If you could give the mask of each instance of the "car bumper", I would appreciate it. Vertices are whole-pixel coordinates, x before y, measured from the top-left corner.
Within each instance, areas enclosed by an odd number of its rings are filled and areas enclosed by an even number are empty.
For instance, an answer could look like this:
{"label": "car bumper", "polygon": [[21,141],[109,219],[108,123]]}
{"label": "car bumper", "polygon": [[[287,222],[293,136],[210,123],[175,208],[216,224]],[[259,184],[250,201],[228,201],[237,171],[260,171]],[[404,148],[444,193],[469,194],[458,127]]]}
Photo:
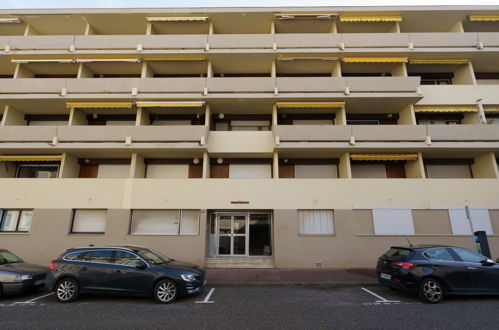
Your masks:
{"label": "car bumper", "polygon": [[380,273],[377,273],[378,280],[380,284],[387,287],[391,287],[405,291],[413,293],[417,293],[418,289],[418,285],[416,280],[410,275],[398,276],[391,279],[387,279],[383,278],[380,277]]}
{"label": "car bumper", "polygon": [[207,284],[207,279],[206,277],[198,281],[188,282],[184,282],[183,285],[183,295],[192,295],[197,294],[203,291]]}
{"label": "car bumper", "polygon": [[7,295],[25,293],[23,292],[28,292],[34,290],[40,289],[45,287],[45,281],[43,280],[26,280],[28,281],[17,282],[13,282],[7,283],[3,282],[2,285],[3,289],[3,293]]}

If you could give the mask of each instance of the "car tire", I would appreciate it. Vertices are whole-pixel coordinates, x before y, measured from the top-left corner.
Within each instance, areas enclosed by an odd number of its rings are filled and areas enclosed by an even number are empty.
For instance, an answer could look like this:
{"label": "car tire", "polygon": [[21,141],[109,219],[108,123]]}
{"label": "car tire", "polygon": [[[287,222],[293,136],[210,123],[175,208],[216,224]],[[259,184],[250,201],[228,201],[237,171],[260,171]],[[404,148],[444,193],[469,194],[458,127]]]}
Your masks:
{"label": "car tire", "polygon": [[444,287],[441,282],[434,278],[426,278],[420,283],[419,292],[419,296],[422,301],[426,303],[434,304],[438,303],[442,301],[444,296]]}
{"label": "car tire", "polygon": [[173,302],[177,299],[178,295],[178,289],[176,284],[173,280],[167,279],[163,279],[156,284],[154,291],[154,297],[158,303],[168,304]]}
{"label": "car tire", "polygon": [[3,297],[3,288],[1,284],[0,285],[0,299],[4,298]]}
{"label": "car tire", "polygon": [[77,281],[71,278],[63,278],[56,284],[55,289],[55,295],[58,301],[62,303],[67,303],[75,301],[79,295],[79,287]]}

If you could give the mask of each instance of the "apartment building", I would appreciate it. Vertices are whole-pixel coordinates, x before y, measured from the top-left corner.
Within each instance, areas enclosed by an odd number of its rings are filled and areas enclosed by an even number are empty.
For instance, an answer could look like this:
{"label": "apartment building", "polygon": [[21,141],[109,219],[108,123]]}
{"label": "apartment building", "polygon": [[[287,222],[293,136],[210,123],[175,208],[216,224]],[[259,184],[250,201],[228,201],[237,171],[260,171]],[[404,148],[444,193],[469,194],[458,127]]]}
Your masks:
{"label": "apartment building", "polygon": [[[377,257],[393,244],[440,243],[472,248],[471,231],[486,230],[493,255],[499,257],[499,6],[424,7],[211,8],[187,9],[114,9],[0,10],[0,245],[33,262],[46,263],[67,248],[92,244],[144,244],[172,257],[211,267],[374,267]],[[471,207],[471,222],[467,219],[464,207]]]}

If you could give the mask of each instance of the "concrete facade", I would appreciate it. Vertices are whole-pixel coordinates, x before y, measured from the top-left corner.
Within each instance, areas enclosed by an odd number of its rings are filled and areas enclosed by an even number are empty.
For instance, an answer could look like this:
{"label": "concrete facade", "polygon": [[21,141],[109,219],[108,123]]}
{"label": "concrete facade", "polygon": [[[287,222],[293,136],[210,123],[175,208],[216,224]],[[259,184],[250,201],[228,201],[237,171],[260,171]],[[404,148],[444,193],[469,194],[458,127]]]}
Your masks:
{"label": "concrete facade", "polygon": [[9,249],[29,261],[45,264],[68,248],[93,244],[137,244],[151,247],[172,257],[202,265],[268,265],[279,268],[348,267],[374,267],[377,258],[392,245],[432,243],[451,244],[473,249],[470,225],[464,214],[464,206],[472,207],[471,228],[487,231],[493,257],[499,257],[499,60],[499,6],[447,7],[365,7],[76,10],[0,10],[0,210],[0,247]]}

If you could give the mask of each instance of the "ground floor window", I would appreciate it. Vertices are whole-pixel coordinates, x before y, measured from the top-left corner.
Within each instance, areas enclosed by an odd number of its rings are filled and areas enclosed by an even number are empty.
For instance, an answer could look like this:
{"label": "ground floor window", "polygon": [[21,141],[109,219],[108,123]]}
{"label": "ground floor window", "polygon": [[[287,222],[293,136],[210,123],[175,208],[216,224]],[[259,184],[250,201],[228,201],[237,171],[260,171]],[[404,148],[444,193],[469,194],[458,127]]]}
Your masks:
{"label": "ground floor window", "polygon": [[147,235],[199,235],[199,210],[133,210],[132,215],[132,220],[130,234]]}
{"label": "ground floor window", "polygon": [[331,210],[298,210],[298,235],[334,235],[333,211]]}
{"label": "ground floor window", "polygon": [[72,224],[71,233],[105,233],[106,224],[107,210],[83,209],[74,210],[73,220]]}
{"label": "ground floor window", "polygon": [[0,232],[29,232],[31,225],[32,221],[33,211],[31,210],[0,210]]}
{"label": "ground floor window", "polygon": [[415,235],[412,211],[410,208],[401,208],[399,209],[373,209],[372,212],[373,216],[374,232],[375,235]]}

